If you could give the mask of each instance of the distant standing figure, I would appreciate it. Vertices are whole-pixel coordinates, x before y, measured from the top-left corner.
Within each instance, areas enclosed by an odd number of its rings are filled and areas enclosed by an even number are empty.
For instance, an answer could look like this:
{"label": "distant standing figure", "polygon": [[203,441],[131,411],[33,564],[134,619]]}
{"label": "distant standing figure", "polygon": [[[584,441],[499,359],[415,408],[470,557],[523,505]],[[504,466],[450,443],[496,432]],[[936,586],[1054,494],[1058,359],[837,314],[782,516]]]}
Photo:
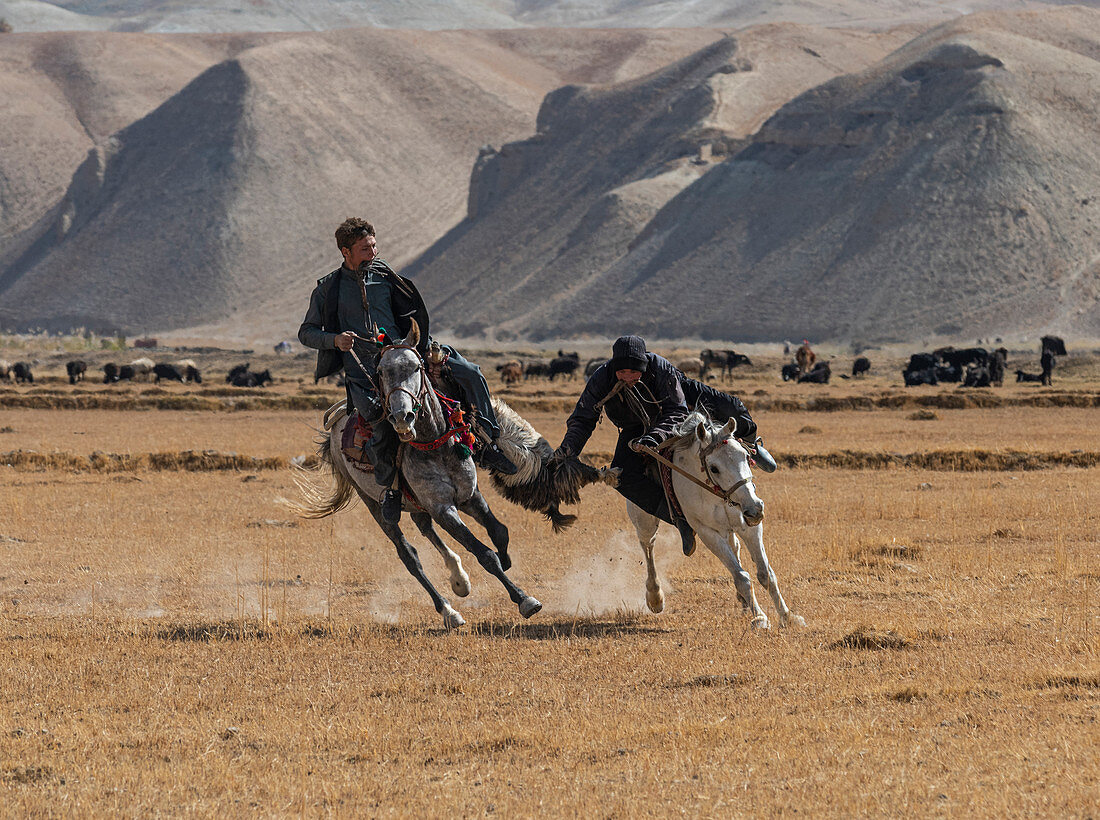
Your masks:
{"label": "distant standing figure", "polygon": [[801,346],[796,351],[795,356],[795,360],[799,368],[799,376],[809,373],[812,370],[817,358],[808,341],[804,339]]}
{"label": "distant standing figure", "polygon": [[852,375],[853,377],[860,376],[870,371],[870,362],[868,358],[864,357],[859,357],[853,361]]}

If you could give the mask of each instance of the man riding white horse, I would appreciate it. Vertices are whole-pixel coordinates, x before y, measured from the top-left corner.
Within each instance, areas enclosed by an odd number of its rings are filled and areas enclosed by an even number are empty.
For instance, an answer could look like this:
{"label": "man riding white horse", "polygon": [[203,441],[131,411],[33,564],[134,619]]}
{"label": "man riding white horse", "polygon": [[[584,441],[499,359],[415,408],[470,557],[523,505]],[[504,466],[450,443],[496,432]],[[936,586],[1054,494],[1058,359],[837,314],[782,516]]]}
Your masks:
{"label": "man riding white horse", "polygon": [[[612,358],[593,373],[567,422],[567,431],[555,455],[559,461],[578,456],[589,439],[603,410],[620,431],[611,467],[621,469],[617,488],[620,494],[643,510],[677,527],[681,535],[684,553],[691,556],[695,547],[695,535],[687,521],[672,515],[663,486],[648,474],[645,448],[658,449],[684,421],[690,410],[703,411],[715,421],[735,420],[734,436],[752,442],[757,428],[744,404],[739,399],[687,377],[664,358],[648,351],[642,337],[631,335],[618,338],[613,345]],[[757,444],[757,454],[765,469],[774,469],[772,458]]]}
{"label": "man riding white horse", "polygon": [[[348,218],[335,231],[336,242],[344,260],[341,267],[319,280],[311,296],[309,308],[297,335],[302,344],[319,350],[315,378],[319,380],[344,369],[348,400],[368,424],[382,419],[382,401],[377,391],[376,366],[377,347],[371,344],[382,333],[394,340],[408,335],[414,319],[420,330],[419,354],[427,362],[430,356],[429,317],[422,298],[412,281],[397,274],[377,255],[377,242],[374,226],[362,219]],[[486,382],[479,369],[450,347],[442,346],[451,378],[458,384],[468,403],[476,409],[480,425],[491,440],[480,449],[476,459],[481,466],[506,474],[515,474],[516,468],[495,445],[499,431]],[[398,439],[388,423],[374,423],[373,436],[362,449],[374,469],[375,482],[386,488],[381,504],[383,518],[394,523],[400,519],[402,500],[396,485]]]}

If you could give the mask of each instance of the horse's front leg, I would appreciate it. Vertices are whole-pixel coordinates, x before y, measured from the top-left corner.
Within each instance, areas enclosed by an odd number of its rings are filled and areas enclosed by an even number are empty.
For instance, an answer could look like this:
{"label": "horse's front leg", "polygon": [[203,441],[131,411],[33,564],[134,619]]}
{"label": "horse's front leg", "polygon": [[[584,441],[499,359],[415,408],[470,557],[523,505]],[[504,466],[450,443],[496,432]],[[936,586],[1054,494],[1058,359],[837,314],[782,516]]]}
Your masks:
{"label": "horse's front leg", "polygon": [[725,535],[710,527],[701,526],[695,531],[707,547],[726,567],[733,577],[736,590],[743,607],[747,606],[748,611],[751,616],[751,626],[756,629],[769,629],[769,623],[766,615],[760,606],[755,596],[750,575],[743,567],[740,562],[737,549],[732,546]]}
{"label": "horse's front leg", "polygon": [[395,546],[399,557],[409,571],[428,593],[437,612],[442,615],[445,627],[449,629],[462,626],[465,622],[462,616],[439,594],[425,574],[416,549],[404,536],[397,523],[388,522],[382,517],[380,504],[360,491],[360,496],[382,530]]}
{"label": "horse's front leg", "polygon": [[445,544],[433,528],[431,518],[426,512],[411,513],[411,518],[421,532],[437,550],[441,555],[449,572],[452,591],[461,598],[469,595],[471,590],[470,579],[462,565],[460,557]]}
{"label": "horse's front leg", "polygon": [[511,569],[512,563],[508,554],[509,532],[506,526],[495,517],[480,491],[475,488],[468,500],[458,505],[459,509],[472,517],[485,528],[496,550],[503,571]]}
{"label": "horse's front leg", "polygon": [[768,561],[763,542],[762,523],[755,526],[741,528],[740,534],[753,558],[758,582],[767,588],[777,612],[781,628],[789,626],[805,626],[805,621],[801,616],[791,613],[779,590],[776,576]]}
{"label": "horse's front leg", "polygon": [[664,608],[665,598],[655,566],[654,555],[655,540],[659,525],[659,519],[643,510],[633,503],[628,501],[627,506],[628,515],[634,527],[645,557],[647,575],[646,580],[646,598],[647,606],[653,613],[661,613]]}
{"label": "horse's front leg", "polygon": [[460,519],[457,508],[452,505],[441,505],[431,509],[432,518],[451,536],[474,555],[482,566],[502,583],[514,604],[518,604],[520,613],[525,619],[537,613],[543,606],[536,598],[528,595],[507,577],[496,552],[478,540]]}

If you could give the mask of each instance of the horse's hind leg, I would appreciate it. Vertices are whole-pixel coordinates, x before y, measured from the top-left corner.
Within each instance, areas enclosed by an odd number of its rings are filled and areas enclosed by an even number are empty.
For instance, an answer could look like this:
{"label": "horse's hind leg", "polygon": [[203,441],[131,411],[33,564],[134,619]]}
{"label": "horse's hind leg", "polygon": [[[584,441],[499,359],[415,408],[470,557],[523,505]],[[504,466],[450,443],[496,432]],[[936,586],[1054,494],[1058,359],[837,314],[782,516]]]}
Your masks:
{"label": "horse's hind leg", "polygon": [[470,499],[464,503],[459,505],[459,509],[472,517],[485,528],[489,537],[497,551],[498,558],[503,570],[507,572],[511,567],[512,563],[508,555],[509,535],[507,527],[495,517],[480,491],[475,489]]}
{"label": "horse's hind leg", "polygon": [[753,558],[758,582],[767,588],[777,612],[780,627],[795,626],[805,626],[805,621],[801,616],[790,613],[789,609],[779,590],[776,576],[768,561],[762,538],[762,523],[752,527],[742,528],[741,536]]}
{"label": "horse's hind leg", "polygon": [[665,598],[655,566],[653,553],[655,544],[655,540],[659,525],[659,519],[643,510],[631,502],[627,502],[628,515],[634,527],[645,557],[647,574],[646,581],[646,598],[647,606],[653,613],[661,613],[664,608]]}
{"label": "horse's hind leg", "polygon": [[450,574],[450,582],[453,593],[464,598],[470,594],[471,589],[469,576],[462,566],[460,557],[449,548],[440,538],[432,526],[431,517],[426,513],[411,513],[411,518],[420,531],[437,550],[441,554]]}
{"label": "horse's hind leg", "polygon": [[447,505],[437,509],[432,517],[450,535],[467,549],[474,554],[478,561],[486,570],[500,581],[507,591],[511,600],[518,605],[521,615],[527,619],[539,611],[542,606],[538,600],[528,595],[507,577],[496,552],[492,550],[477,539],[461,520],[455,507]]}
{"label": "horse's hind leg", "polygon": [[462,616],[439,594],[425,574],[416,550],[407,540],[396,523],[391,523],[382,518],[380,505],[368,496],[360,493],[362,499],[385,534],[395,545],[399,557],[409,571],[428,593],[436,610],[443,618],[444,624],[448,629],[462,626],[465,622]]}

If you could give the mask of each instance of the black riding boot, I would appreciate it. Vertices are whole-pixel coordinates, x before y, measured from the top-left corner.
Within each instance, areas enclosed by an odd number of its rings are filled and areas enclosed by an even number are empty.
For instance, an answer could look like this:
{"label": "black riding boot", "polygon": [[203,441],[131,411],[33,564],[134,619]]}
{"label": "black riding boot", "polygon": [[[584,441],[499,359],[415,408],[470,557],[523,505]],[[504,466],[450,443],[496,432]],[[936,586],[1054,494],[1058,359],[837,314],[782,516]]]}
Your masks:
{"label": "black riding boot", "polygon": [[482,446],[475,459],[479,466],[504,475],[515,475],[519,469],[499,448],[494,440]]}
{"label": "black riding boot", "polygon": [[402,497],[400,492],[393,487],[389,487],[384,491],[381,502],[381,515],[384,520],[390,523],[399,523],[402,510]]}

